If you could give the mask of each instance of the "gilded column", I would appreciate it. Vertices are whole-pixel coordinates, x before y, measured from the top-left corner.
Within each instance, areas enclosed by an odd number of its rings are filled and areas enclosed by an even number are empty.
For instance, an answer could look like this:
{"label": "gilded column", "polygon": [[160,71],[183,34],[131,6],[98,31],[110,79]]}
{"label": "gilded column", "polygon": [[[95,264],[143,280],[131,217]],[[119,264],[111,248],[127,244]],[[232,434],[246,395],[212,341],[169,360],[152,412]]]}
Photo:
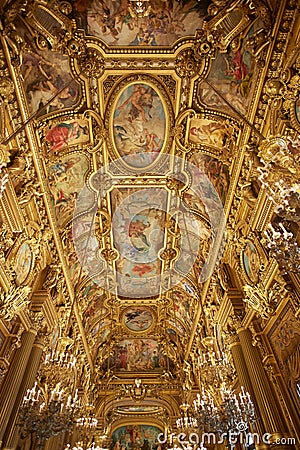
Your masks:
{"label": "gilded column", "polygon": [[40,363],[41,358],[44,345],[43,340],[43,336],[37,335],[34,343],[32,349],[25,372],[19,388],[17,396],[9,419],[3,439],[3,450],[14,450],[18,444],[19,430],[16,424],[19,406],[21,405],[22,401],[27,390],[33,386]]}
{"label": "gilded column", "polygon": [[286,432],[285,425],[281,417],[282,412],[278,410],[278,406],[272,392],[270,384],[262,363],[258,349],[252,345],[252,336],[249,329],[239,328],[238,330],[238,334],[240,341],[246,366],[251,382],[258,407],[260,412],[264,427],[264,432],[272,434],[273,439],[282,437]]}
{"label": "gilded column", "polygon": [[[234,340],[231,340],[230,347],[232,354],[234,364],[240,385],[244,386],[245,390],[249,392],[252,401],[253,401],[255,409],[255,426],[254,424],[255,431],[258,435],[262,436],[263,432],[263,425],[262,420],[260,415],[259,406],[255,396],[250,377],[247,368],[242,349],[241,344],[237,335],[236,335]],[[259,446],[262,447],[262,445]]]}
{"label": "gilded column", "polygon": [[11,414],[13,409],[24,374],[36,335],[36,330],[31,330],[29,331],[24,331],[21,338],[21,346],[16,350],[11,364],[1,387],[0,396],[0,415],[1,419],[0,428],[0,445],[2,445],[2,440]]}

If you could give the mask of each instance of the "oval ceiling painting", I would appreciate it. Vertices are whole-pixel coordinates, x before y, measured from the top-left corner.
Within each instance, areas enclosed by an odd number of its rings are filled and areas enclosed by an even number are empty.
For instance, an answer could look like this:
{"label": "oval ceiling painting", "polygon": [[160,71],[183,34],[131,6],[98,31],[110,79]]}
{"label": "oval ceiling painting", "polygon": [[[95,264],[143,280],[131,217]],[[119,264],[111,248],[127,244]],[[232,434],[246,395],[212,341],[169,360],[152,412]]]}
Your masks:
{"label": "oval ceiling painting", "polygon": [[162,151],[165,140],[166,130],[166,111],[160,94],[149,83],[140,83],[136,82],[127,86],[123,89],[118,97],[115,109],[113,115],[113,123],[114,143],[118,154],[125,160],[127,164],[135,168],[143,168],[152,164]]}
{"label": "oval ceiling painting", "polygon": [[143,307],[129,307],[124,313],[123,318],[125,326],[132,331],[139,332],[147,330],[152,325],[153,319],[151,312],[147,309]]}
{"label": "oval ceiling painting", "polygon": [[14,269],[16,274],[16,281],[17,285],[20,285],[25,281],[29,274],[33,263],[33,260],[34,256],[32,250],[30,246],[27,242],[24,242],[20,247],[17,252],[15,259]]}
{"label": "oval ceiling painting", "polygon": [[242,253],[242,257],[244,269],[248,277],[252,283],[257,284],[259,280],[260,260],[260,258],[257,250],[253,242],[249,241],[247,241],[244,251]]}

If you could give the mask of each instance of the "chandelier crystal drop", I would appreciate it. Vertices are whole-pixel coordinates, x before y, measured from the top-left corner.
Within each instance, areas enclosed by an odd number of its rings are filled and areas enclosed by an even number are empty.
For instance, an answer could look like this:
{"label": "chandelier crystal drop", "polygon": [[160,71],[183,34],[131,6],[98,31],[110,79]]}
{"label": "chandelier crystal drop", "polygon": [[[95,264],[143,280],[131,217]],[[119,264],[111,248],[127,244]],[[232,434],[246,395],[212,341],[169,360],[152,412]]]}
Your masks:
{"label": "chandelier crystal drop", "polygon": [[[0,198],[1,199],[5,190],[7,182],[8,182],[8,175],[6,172],[1,179],[0,177]],[[1,174],[2,170],[6,167],[6,163],[2,163],[1,165],[0,163],[0,175],[1,177]]]}
{"label": "chandelier crystal drop", "polygon": [[270,224],[269,225],[269,230],[265,232],[265,237],[266,235],[268,241],[267,245],[270,252],[270,256],[274,258],[278,263],[279,267],[286,272],[293,272],[298,273],[300,269],[300,248],[293,233],[289,231],[284,227],[282,223],[279,223],[276,227]]}
{"label": "chandelier crystal drop", "polygon": [[53,364],[60,366],[61,368],[70,369],[75,369],[76,363],[76,358],[71,352],[67,350],[67,347],[73,344],[73,339],[65,337],[63,338],[59,338],[56,347],[53,351],[46,354],[44,362],[44,365]]}
{"label": "chandelier crystal drop", "polygon": [[88,447],[85,447],[80,444],[82,443],[78,443],[74,445],[76,446],[72,446],[69,444],[68,443],[64,450],[109,450],[103,448],[98,445],[95,444],[95,442],[90,443],[92,444],[88,444]]}
{"label": "chandelier crystal drop", "polygon": [[190,405],[186,403],[185,403],[181,405],[180,404],[180,408],[182,412],[182,413],[181,417],[176,420],[176,425],[177,429],[183,432],[184,431],[192,431],[196,429],[197,429],[198,425],[197,419],[193,418],[192,411],[190,411]]}
{"label": "chandelier crystal drop", "polygon": [[98,421],[96,418],[92,417],[81,417],[76,420],[76,425],[79,427],[90,429],[96,429],[97,427]]}

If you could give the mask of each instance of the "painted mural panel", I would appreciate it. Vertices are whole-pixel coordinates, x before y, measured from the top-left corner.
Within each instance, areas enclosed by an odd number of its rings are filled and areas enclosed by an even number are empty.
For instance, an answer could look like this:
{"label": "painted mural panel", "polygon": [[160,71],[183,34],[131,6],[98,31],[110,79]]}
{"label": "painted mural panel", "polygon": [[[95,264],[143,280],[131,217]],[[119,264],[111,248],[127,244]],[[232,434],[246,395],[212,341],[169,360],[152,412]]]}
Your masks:
{"label": "painted mural panel", "polygon": [[109,368],[124,371],[138,371],[142,372],[155,371],[159,371],[167,367],[166,357],[162,354],[159,343],[151,339],[134,339],[130,340],[124,340],[120,342],[115,346],[113,355],[110,359]]}
{"label": "painted mural panel", "polygon": [[[31,36],[25,34],[24,38],[26,43],[23,53],[21,68],[25,91],[27,97],[30,113],[34,113],[39,110],[38,116],[50,113],[54,111],[70,108],[76,104],[80,95],[80,87],[72,78],[70,72],[68,57],[46,49],[42,51],[37,49]],[[57,97],[48,103],[57,93]]]}
{"label": "painted mural panel", "polygon": [[155,46],[163,46],[173,44],[178,38],[189,35],[194,35],[196,30],[200,29],[210,1],[206,0],[201,0],[201,2],[194,0],[183,0],[179,1],[171,0],[167,2],[151,1],[151,7],[144,16],[143,18],[138,19],[132,15],[129,1],[119,0],[103,0],[99,1],[95,0],[88,2],[84,0],[76,0],[73,4],[76,11],[78,25],[86,30],[88,34],[99,37],[105,42],[110,45]]}
{"label": "painted mural panel", "polygon": [[131,157],[126,159],[134,167],[141,168],[150,165],[157,157],[161,151],[165,140],[166,130],[166,115],[162,101],[159,94],[149,84],[143,83],[134,83],[123,90],[117,102],[113,117],[114,142],[118,152],[121,157]]}
{"label": "painted mural panel", "polygon": [[[230,50],[228,53],[219,53],[213,61],[208,79],[230,105],[244,115],[247,112],[248,98],[254,66],[254,61],[250,53],[243,45],[235,51]],[[212,108],[216,107],[224,109],[228,112],[232,112],[228,104],[213,90],[207,86],[201,88],[200,97],[203,103]]]}
{"label": "painted mural panel", "polygon": [[[220,161],[208,155],[201,153],[197,153],[192,156],[190,162],[201,170],[195,170],[193,180],[194,180],[195,192],[188,191],[189,194],[193,196],[197,195],[198,199],[205,199],[205,203],[212,211],[215,205],[216,209],[219,210],[218,206],[219,202],[216,197],[216,193],[224,205],[230,182],[229,175],[229,170],[227,166]],[[214,186],[215,192],[205,177],[201,176],[203,172]],[[203,208],[198,200],[199,205],[199,209],[203,210]],[[199,196],[197,190],[199,186]]]}
{"label": "painted mural panel", "polygon": [[72,217],[73,212],[77,197],[84,184],[86,175],[89,169],[89,161],[84,155],[77,153],[63,157],[54,164],[53,164],[48,168],[50,183],[50,187],[56,214],[58,225],[62,226],[66,221]]}
{"label": "painted mural panel", "polygon": [[[145,282],[153,280],[160,274],[161,266],[161,260],[157,257],[164,244],[164,221],[167,197],[167,192],[161,189],[142,189],[138,190],[137,189],[115,189],[112,193],[113,230],[114,246],[118,251],[120,256],[116,263],[120,283],[119,290],[119,295],[128,295],[128,288],[125,281],[130,277],[130,291],[134,290],[137,296],[145,291]],[[154,292],[151,288],[145,292]]]}
{"label": "painted mural panel", "polygon": [[88,124],[87,120],[68,120],[59,123],[51,127],[46,133],[45,137],[50,146],[50,153],[55,153],[61,150],[66,147],[79,144],[84,144],[89,142],[89,137]]}
{"label": "painted mural panel", "polygon": [[175,316],[180,320],[182,324],[187,325],[191,323],[194,313],[194,302],[193,297],[188,297],[179,289],[174,289],[172,292],[172,305],[174,312]]}
{"label": "painted mural panel", "polygon": [[152,325],[153,321],[153,317],[150,311],[144,307],[131,307],[126,310],[123,317],[124,323],[126,327],[133,331],[139,332],[147,330]]}
{"label": "painted mural panel", "polygon": [[196,145],[200,144],[205,145],[221,148],[225,145],[227,138],[231,135],[233,131],[233,127],[225,122],[221,122],[214,120],[202,118],[194,118],[190,120],[189,127],[188,141]]}
{"label": "painted mural panel", "polygon": [[161,430],[155,426],[135,424],[136,425],[129,425],[120,427],[115,430],[112,435],[112,441],[110,446],[110,450],[129,450],[133,449],[146,450],[156,450],[158,446],[158,436]]}
{"label": "painted mural panel", "polygon": [[104,316],[108,311],[104,306],[104,302],[106,298],[105,292],[96,284],[91,281],[84,288],[81,294],[82,300],[85,304],[81,305],[82,312],[83,324],[87,331],[91,329],[90,334],[91,332],[92,337],[96,335],[102,326],[99,322],[94,327],[95,321],[99,321],[99,318]]}

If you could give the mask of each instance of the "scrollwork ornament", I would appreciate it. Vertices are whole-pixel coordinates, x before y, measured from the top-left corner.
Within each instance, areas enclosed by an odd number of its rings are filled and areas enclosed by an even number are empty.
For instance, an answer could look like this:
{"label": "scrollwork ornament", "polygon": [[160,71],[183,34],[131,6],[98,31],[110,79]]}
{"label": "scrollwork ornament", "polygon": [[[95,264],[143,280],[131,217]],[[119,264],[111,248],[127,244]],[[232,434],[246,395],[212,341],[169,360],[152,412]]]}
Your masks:
{"label": "scrollwork ornament", "polygon": [[214,50],[212,39],[208,39],[204,30],[201,30],[197,32],[196,37],[197,41],[194,45],[194,52],[195,58],[200,60],[208,56],[213,57],[214,57],[215,53],[215,48]]}
{"label": "scrollwork ornament", "polygon": [[47,332],[47,328],[45,320],[41,320],[40,322],[39,320],[39,325],[42,325],[37,327],[37,331],[36,342],[45,348],[49,345],[50,338],[49,337],[49,333]]}
{"label": "scrollwork ornament", "polygon": [[67,15],[71,14],[72,10],[72,6],[69,2],[65,1],[63,1],[59,3],[59,9],[61,12],[63,14],[67,16]]}
{"label": "scrollwork ornament", "polygon": [[186,49],[182,51],[181,51],[178,56],[176,60],[175,69],[177,74],[182,78],[192,78],[196,76],[196,75],[200,73],[201,64],[200,63],[195,57],[195,52],[191,49]]}
{"label": "scrollwork ornament", "polygon": [[85,77],[90,78],[96,78],[100,77],[103,73],[104,69],[104,61],[99,51],[94,48],[90,47],[78,57],[78,62],[80,69],[81,74]]}
{"label": "scrollwork ornament", "polygon": [[9,163],[10,159],[10,154],[8,149],[6,145],[0,144],[0,165]]}
{"label": "scrollwork ornament", "polygon": [[169,263],[174,260],[176,259],[178,253],[177,249],[174,248],[173,249],[169,243],[167,246],[168,247],[164,249],[160,255],[161,259]]}
{"label": "scrollwork ornament", "polygon": [[214,16],[218,14],[228,3],[228,0],[213,0],[211,4],[209,5],[208,10],[208,14]]}
{"label": "scrollwork ornament", "polygon": [[60,29],[56,36],[56,49],[61,51],[66,54],[72,58],[78,58],[86,53],[87,46],[85,40],[80,35],[75,35],[74,30],[66,30]]}
{"label": "scrollwork ornament", "polygon": [[0,80],[0,95],[5,102],[11,102],[15,99],[14,98],[12,94],[14,93],[14,86],[12,80],[7,77],[1,77]]}
{"label": "scrollwork ornament", "polygon": [[245,296],[244,301],[247,305],[249,307],[255,310],[263,319],[267,320],[270,316],[274,314],[278,303],[279,299],[275,292],[271,290],[267,291],[263,285],[259,284],[256,286],[245,285],[244,288]]}
{"label": "scrollwork ornament", "polygon": [[272,25],[271,12],[269,8],[263,0],[251,0],[250,4],[250,8],[251,8],[255,11],[255,15],[260,18],[267,30],[270,30]]}
{"label": "scrollwork ornament", "polygon": [[280,100],[285,97],[286,90],[286,86],[282,79],[276,78],[270,78],[265,84],[265,91],[269,98],[273,101],[278,100],[276,101]]}
{"label": "scrollwork ornament", "polygon": [[235,311],[229,316],[227,324],[227,333],[232,336],[237,336],[237,330],[242,327],[244,316],[245,318],[245,311],[243,310],[239,310],[241,311]]}
{"label": "scrollwork ornament", "polygon": [[28,307],[30,303],[29,296],[31,292],[31,288],[28,286],[11,286],[7,293],[1,291],[0,298],[0,313],[4,319],[9,321],[13,319],[17,315]]}
{"label": "scrollwork ornament", "polygon": [[286,98],[284,105],[286,105],[286,102],[290,102],[290,101],[294,102],[298,99],[300,90],[300,75],[298,74],[297,74],[293,76],[287,86],[287,90],[285,98]]}

